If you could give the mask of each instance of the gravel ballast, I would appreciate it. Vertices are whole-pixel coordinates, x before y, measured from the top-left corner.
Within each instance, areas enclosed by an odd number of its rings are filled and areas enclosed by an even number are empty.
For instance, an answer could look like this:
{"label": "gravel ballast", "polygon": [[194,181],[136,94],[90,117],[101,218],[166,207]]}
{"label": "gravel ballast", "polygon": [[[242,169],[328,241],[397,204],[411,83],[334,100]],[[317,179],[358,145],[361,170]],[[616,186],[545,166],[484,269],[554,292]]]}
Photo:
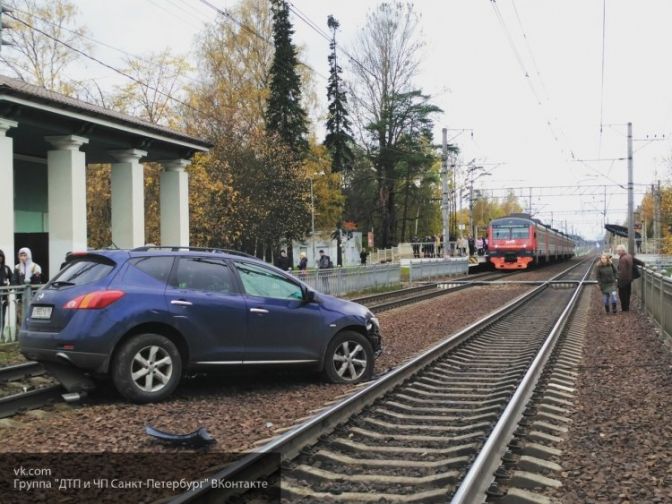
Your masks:
{"label": "gravel ballast", "polygon": [[638,301],[634,300],[631,311],[606,315],[601,302],[601,296],[596,289],[593,293],[583,360],[579,373],[576,404],[567,440],[562,446],[563,454],[560,462],[564,470],[561,475],[562,487],[552,494],[557,503],[672,503],[672,384],[672,356],[657,335],[656,328],[640,310]]}
{"label": "gravel ballast", "polygon": [[[140,406],[123,402],[113,393],[98,393],[99,403],[79,408],[51,411],[43,419],[24,414],[13,418],[20,423],[16,427],[2,429],[3,442],[0,446],[0,452],[90,452],[107,451],[130,452],[169,451],[174,450],[149,439],[144,433],[144,425],[150,424],[159,429],[176,432],[190,432],[204,425],[216,440],[215,451],[240,451],[251,448],[255,442],[273,435],[277,429],[289,427],[315,409],[351,390],[349,386],[327,384],[309,372],[261,372],[249,372],[188,380],[178,389],[175,399],[158,404]],[[376,364],[376,374],[382,373],[412,357],[442,339],[479,319],[528,290],[529,286],[494,285],[467,289],[425,302],[395,309],[380,314],[384,351]]]}

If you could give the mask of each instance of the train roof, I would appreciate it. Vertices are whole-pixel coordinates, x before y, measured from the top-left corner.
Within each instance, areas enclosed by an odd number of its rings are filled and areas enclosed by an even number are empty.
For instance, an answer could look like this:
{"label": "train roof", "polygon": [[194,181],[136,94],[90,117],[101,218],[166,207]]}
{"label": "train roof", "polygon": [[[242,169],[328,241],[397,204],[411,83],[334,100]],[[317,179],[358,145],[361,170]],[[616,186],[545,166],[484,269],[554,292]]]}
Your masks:
{"label": "train roof", "polygon": [[544,223],[540,220],[533,217],[527,213],[512,213],[508,215],[500,218],[491,220],[490,225],[496,222],[505,220],[510,219],[515,219],[526,220],[536,224],[544,227],[560,235],[564,236],[568,238],[573,239],[573,237],[555,228],[550,225]]}

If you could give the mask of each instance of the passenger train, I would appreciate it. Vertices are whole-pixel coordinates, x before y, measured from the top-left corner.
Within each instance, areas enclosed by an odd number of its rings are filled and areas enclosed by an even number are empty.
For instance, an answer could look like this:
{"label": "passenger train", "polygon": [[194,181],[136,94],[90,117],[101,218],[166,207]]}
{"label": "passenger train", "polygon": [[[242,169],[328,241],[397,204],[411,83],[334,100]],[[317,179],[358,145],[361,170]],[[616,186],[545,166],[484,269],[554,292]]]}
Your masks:
{"label": "passenger train", "polygon": [[501,218],[492,220],[488,227],[488,245],[489,261],[498,269],[512,270],[525,269],[531,266],[567,259],[574,255],[575,243],[568,235],[543,223],[537,219],[532,218],[529,214],[517,213]]}

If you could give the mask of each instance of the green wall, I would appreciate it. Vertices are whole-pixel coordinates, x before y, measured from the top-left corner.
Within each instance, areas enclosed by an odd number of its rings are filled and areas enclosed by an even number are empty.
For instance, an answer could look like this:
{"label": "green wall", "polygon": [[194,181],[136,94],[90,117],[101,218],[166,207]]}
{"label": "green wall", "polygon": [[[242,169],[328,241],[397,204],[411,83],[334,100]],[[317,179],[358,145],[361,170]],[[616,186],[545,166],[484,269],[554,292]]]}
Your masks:
{"label": "green wall", "polygon": [[14,192],[15,226],[15,233],[33,233],[48,232],[48,192],[47,169],[46,163],[43,163],[14,159]]}

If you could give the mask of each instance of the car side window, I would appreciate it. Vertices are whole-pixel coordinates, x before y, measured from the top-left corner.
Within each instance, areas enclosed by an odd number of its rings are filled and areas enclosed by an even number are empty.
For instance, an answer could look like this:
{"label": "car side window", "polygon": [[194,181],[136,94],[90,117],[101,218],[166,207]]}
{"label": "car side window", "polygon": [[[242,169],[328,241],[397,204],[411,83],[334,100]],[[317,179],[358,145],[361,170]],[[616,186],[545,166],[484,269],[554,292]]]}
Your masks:
{"label": "car side window", "polygon": [[280,275],[268,269],[248,263],[240,262],[235,263],[245,290],[248,295],[281,299],[292,299],[299,300],[303,299],[303,293],[301,287]]}
{"label": "car side window", "polygon": [[165,284],[168,279],[173,263],[174,258],[169,256],[160,256],[156,257],[141,257],[132,259],[129,261],[133,266],[156,279],[157,280]]}
{"label": "car side window", "polygon": [[221,294],[231,294],[236,292],[235,286],[232,273],[227,263],[219,259],[200,257],[183,257],[179,259],[176,273],[171,282],[172,286],[176,288],[220,293]]}

